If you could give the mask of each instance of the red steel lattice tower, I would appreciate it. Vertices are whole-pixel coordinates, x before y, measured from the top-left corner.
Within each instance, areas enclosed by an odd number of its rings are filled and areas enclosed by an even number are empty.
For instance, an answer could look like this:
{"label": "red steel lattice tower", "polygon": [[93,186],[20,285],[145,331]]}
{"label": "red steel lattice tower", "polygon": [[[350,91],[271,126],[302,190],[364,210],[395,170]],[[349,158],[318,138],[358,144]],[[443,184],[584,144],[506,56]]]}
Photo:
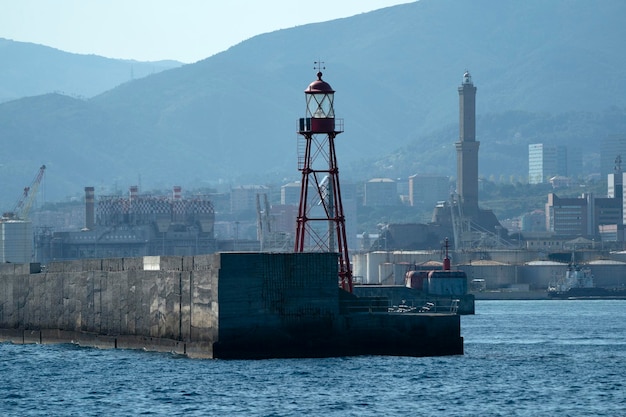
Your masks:
{"label": "red steel lattice tower", "polygon": [[299,119],[298,169],[302,172],[302,177],[295,243],[295,252],[337,252],[339,256],[339,283],[342,289],[352,293],[352,275],[347,244],[345,222],[338,172],[337,159],[335,149],[335,139],[338,134],[343,132],[343,119],[335,119],[334,106],[334,91],[328,83],[322,80],[322,73],[318,67],[317,79],[310,84],[305,91],[306,105],[306,117]]}

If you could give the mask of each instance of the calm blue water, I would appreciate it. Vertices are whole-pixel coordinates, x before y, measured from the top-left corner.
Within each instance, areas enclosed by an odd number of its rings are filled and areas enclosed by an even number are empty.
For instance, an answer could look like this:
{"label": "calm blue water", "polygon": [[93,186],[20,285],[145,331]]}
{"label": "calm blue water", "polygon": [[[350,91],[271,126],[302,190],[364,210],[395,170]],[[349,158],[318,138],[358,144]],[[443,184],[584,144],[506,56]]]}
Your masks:
{"label": "calm blue water", "polygon": [[462,356],[429,358],[377,357],[250,361],[192,360],[167,354],[117,350],[102,350],[64,345],[24,345],[0,344],[0,416],[46,415],[63,416],[139,415],[180,416],[221,415],[269,416],[381,416],[490,416],[626,416],[626,301],[547,300],[543,301],[477,301],[475,316],[463,316],[462,323],[466,354]]}

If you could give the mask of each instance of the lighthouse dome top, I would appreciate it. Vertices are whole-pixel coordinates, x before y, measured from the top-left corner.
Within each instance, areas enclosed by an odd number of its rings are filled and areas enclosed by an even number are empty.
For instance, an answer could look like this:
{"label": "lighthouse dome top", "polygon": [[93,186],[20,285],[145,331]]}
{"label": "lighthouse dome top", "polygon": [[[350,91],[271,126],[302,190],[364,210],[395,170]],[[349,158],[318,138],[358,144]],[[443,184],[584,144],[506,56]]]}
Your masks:
{"label": "lighthouse dome top", "polygon": [[470,72],[466,70],[463,76],[463,84],[471,84],[472,82]]}
{"label": "lighthouse dome top", "polygon": [[334,93],[334,91],[330,85],[326,82],[322,80],[322,73],[321,71],[317,73],[318,79],[313,82],[309,85],[305,91],[305,93],[311,94],[315,94]]}

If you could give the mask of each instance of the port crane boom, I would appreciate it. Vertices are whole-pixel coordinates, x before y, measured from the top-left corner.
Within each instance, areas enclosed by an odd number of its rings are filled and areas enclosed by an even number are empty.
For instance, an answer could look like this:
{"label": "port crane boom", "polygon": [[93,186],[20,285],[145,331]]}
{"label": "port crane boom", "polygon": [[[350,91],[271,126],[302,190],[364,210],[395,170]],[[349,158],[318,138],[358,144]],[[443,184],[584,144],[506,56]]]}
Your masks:
{"label": "port crane boom", "polygon": [[46,166],[42,165],[30,185],[24,188],[22,196],[19,198],[12,211],[4,214],[4,217],[27,220],[28,216],[31,207],[37,194],[38,189],[42,181]]}

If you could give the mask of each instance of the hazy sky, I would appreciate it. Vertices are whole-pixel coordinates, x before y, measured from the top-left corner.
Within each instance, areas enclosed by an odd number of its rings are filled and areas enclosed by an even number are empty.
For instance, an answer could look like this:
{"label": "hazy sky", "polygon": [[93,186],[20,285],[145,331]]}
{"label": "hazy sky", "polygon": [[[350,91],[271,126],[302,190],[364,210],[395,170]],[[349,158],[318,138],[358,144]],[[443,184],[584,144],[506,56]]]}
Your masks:
{"label": "hazy sky", "polygon": [[188,63],[198,61],[221,51],[244,40],[259,34],[310,23],[351,16],[397,4],[407,3],[413,0],[170,0],[0,0],[0,38],[46,45],[70,52],[146,61],[173,59]]}

